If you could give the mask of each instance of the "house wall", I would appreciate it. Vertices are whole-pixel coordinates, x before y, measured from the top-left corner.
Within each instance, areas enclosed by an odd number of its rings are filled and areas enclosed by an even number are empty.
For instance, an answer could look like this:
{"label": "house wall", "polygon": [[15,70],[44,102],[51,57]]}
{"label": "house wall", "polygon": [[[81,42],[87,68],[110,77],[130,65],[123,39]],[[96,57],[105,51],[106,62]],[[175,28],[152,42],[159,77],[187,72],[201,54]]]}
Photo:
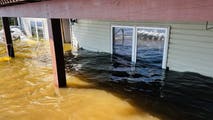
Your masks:
{"label": "house wall", "polygon": [[110,52],[111,50],[110,32],[111,28],[110,27],[110,22],[93,21],[83,20],[79,20],[78,23],[72,26],[72,42],[75,47],[79,46],[80,47],[84,48],[88,50],[103,52]]}
{"label": "house wall", "polygon": [[70,32],[71,30],[69,25],[70,23],[69,24],[69,19],[61,19],[61,26],[62,32],[63,42],[66,43],[70,43],[71,41],[71,37]]}
{"label": "house wall", "polygon": [[[198,23],[180,23],[176,22],[172,23],[145,22],[124,22],[102,21],[78,20],[78,23],[72,26],[73,33],[72,31],[73,43],[76,46],[82,47],[88,50],[98,51],[103,52],[111,52],[111,25],[124,25],[139,26],[162,27],[170,27],[170,40],[169,45],[167,65],[171,70],[182,71],[187,71],[200,73],[204,75],[213,77],[213,29],[209,30],[206,30],[206,22]],[[209,27],[213,26],[212,22]]]}
{"label": "house wall", "polygon": [[44,38],[45,40],[49,40],[49,36],[48,27],[47,19],[41,19],[43,20],[44,28]]}
{"label": "house wall", "polygon": [[48,40],[49,39],[48,28],[47,23],[47,19],[41,18],[21,18],[21,27],[25,33],[28,37],[32,37],[31,26],[30,21],[36,21],[34,20],[41,21],[43,22],[43,30],[44,38],[42,39]]}
{"label": "house wall", "polygon": [[30,25],[30,21],[26,18],[20,18],[21,23],[20,21],[21,25],[21,27],[24,32],[28,37],[32,37],[31,29]]}

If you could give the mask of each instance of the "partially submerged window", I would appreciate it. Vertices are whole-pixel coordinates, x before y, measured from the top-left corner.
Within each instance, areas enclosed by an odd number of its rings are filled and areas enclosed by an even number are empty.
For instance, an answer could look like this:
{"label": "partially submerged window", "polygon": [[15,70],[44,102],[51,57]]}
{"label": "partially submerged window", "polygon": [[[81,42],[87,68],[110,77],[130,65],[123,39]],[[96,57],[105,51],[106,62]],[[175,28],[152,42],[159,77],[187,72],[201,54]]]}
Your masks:
{"label": "partially submerged window", "polygon": [[43,21],[37,20],[31,20],[30,23],[31,29],[32,37],[36,38],[37,40],[45,38],[44,37],[44,30],[42,29],[44,29],[43,25]]}
{"label": "partially submerged window", "polygon": [[134,40],[133,35],[134,33],[133,32],[134,28],[130,27],[121,27],[117,26],[119,27],[113,27],[113,54],[123,57],[129,60],[131,60],[132,56],[132,52],[133,38]]}
{"label": "partially submerged window", "polygon": [[11,17],[10,20],[10,25],[13,26],[18,26],[18,19],[15,17]]}
{"label": "partially submerged window", "polygon": [[121,26],[112,26],[112,52],[114,55],[118,55],[125,58],[129,58],[133,63],[143,64],[147,64],[159,67],[166,68],[167,57],[168,39],[168,32],[169,28],[153,27],[141,27]]}
{"label": "partially submerged window", "polygon": [[36,37],[36,26],[35,21],[30,21],[31,30],[32,36],[32,37]]}
{"label": "partially submerged window", "polygon": [[[137,61],[141,63],[148,64],[160,67],[165,68],[165,66],[163,66],[163,62],[164,50],[165,40],[167,37],[167,28],[163,28],[145,27],[138,27],[136,31],[137,31]],[[165,47],[167,47],[166,45]]]}
{"label": "partially submerged window", "polygon": [[37,21],[38,34],[39,38],[43,38],[44,37],[44,33],[43,28],[44,30],[43,26],[43,22],[41,21]]}

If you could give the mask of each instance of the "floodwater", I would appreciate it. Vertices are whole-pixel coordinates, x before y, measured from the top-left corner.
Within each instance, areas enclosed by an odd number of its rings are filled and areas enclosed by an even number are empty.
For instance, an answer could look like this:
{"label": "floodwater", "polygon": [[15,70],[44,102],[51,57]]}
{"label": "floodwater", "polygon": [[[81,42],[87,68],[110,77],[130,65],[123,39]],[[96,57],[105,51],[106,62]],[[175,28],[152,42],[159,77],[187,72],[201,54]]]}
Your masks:
{"label": "floodwater", "polygon": [[67,53],[65,58],[66,62],[66,68],[69,74],[75,76],[79,76],[85,78],[82,80],[95,84],[99,88],[110,92],[119,97],[123,100],[127,100],[130,104],[139,109],[146,112],[155,117],[161,120],[213,120],[213,78],[203,76],[195,73],[185,72],[184,73],[172,71],[166,71],[161,69],[157,63],[162,64],[155,60],[152,61],[148,59],[149,61],[143,60],[144,63],[139,63],[135,65],[130,64],[127,59],[118,57],[120,56],[111,56],[110,54],[102,53],[96,53],[84,50],[80,50],[77,52]]}
{"label": "floodwater", "polygon": [[84,50],[74,51],[69,51],[70,47],[66,44],[65,48],[66,52],[65,57],[67,76],[68,87],[60,89],[54,86],[53,81],[52,69],[49,44],[45,41],[42,42],[30,41],[21,42],[16,40],[15,44],[16,59],[11,59],[6,56],[4,45],[0,45],[0,93],[0,120],[35,120],[39,119],[46,120],[130,120],[209,120],[213,119],[212,110],[213,112],[213,79],[193,73],[182,73],[171,71],[165,71],[157,67],[147,65],[139,64],[134,65],[119,57],[104,53],[97,53]]}

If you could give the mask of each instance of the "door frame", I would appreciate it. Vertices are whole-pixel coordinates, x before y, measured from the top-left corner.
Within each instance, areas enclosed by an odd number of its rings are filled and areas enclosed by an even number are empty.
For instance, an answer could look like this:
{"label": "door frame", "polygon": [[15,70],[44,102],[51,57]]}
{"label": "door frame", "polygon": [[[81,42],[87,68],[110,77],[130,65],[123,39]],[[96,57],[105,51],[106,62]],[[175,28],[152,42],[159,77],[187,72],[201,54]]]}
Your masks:
{"label": "door frame", "polygon": [[125,28],[129,28],[133,30],[132,43],[132,49],[131,54],[132,52],[131,56],[132,54],[131,58],[131,61],[134,62],[134,59],[136,54],[135,53],[135,49],[134,51],[135,47],[134,49],[135,39],[135,31],[136,27],[132,26],[118,25],[111,25],[111,54],[113,54],[113,43],[114,45],[113,40],[113,29],[114,27]]}
{"label": "door frame", "polygon": [[111,54],[113,54],[113,28],[115,27],[128,28],[132,28],[133,30],[133,34],[132,49],[132,57],[131,59],[133,63],[136,63],[137,55],[137,42],[138,44],[137,37],[137,30],[140,28],[149,28],[154,29],[152,28],[157,29],[163,29],[167,32],[165,32],[166,34],[164,42],[163,57],[162,64],[162,68],[165,69],[167,68],[168,53],[170,32],[170,26],[168,27],[163,27],[161,26],[157,27],[159,26],[154,27],[142,26],[135,26],[119,25],[111,25],[111,33],[110,31],[111,35]]}

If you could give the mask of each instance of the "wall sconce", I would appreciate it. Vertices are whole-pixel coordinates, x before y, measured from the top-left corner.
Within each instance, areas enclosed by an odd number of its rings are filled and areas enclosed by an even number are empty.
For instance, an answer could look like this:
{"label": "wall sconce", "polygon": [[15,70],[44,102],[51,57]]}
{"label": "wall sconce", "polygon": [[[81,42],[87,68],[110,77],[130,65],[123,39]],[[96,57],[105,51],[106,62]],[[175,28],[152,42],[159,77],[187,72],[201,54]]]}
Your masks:
{"label": "wall sconce", "polygon": [[75,25],[73,24],[77,23],[77,19],[75,18],[74,20],[73,18],[71,19],[70,20],[71,25]]}

